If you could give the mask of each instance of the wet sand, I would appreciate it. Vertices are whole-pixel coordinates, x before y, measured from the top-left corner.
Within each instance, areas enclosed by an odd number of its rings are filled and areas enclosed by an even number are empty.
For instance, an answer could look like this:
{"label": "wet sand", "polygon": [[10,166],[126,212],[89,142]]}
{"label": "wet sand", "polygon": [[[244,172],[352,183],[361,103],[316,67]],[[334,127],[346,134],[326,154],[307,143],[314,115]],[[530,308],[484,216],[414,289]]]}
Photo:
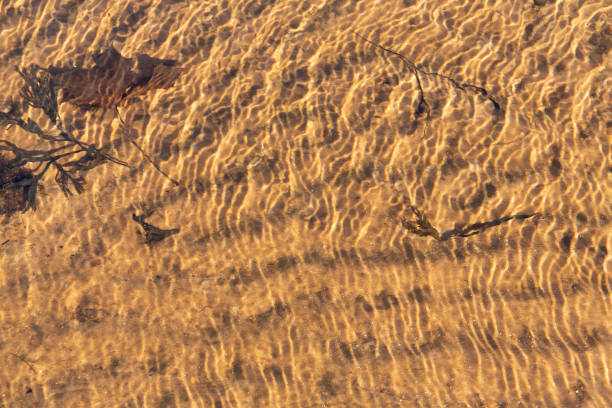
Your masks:
{"label": "wet sand", "polygon": [[[87,172],[85,192],[66,198],[49,173],[42,181],[35,210],[2,218],[0,242],[0,407],[612,407],[611,355],[612,189],[611,137],[612,131],[612,8],[607,1],[206,1],[0,0],[0,69],[4,98],[18,95],[23,82],[13,67],[72,65],[92,67],[92,56],[114,46],[125,58],[141,54],[178,61],[184,71],[171,88],[150,91],[118,109],[84,111],[64,102],[59,108],[65,127],[85,142],[106,147],[131,168],[106,163]],[[441,234],[519,214],[535,216],[474,229],[472,236],[420,236],[406,226],[415,220],[414,205]],[[133,218],[149,213],[146,224],[179,232],[147,245],[145,230]],[[32,150],[38,140],[14,126],[1,132],[0,137]],[[30,107],[28,117],[49,125],[39,110]]]}

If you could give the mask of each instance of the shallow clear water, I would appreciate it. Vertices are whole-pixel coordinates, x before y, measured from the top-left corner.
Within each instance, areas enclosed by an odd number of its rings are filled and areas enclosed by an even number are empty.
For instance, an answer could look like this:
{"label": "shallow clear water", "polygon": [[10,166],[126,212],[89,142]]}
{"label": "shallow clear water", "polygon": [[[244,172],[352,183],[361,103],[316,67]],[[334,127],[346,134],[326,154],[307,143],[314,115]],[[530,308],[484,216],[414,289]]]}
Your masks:
{"label": "shallow clear water", "polygon": [[[102,148],[130,167],[106,163],[85,172],[85,192],[66,198],[50,172],[41,180],[35,210],[4,217],[0,232],[0,407],[603,407],[612,405],[610,372],[612,237],[610,133],[612,126],[612,8],[607,1],[101,1],[0,1],[0,69],[5,98],[19,95],[23,82],[14,66],[94,66],[92,56],[113,46],[127,59],[141,54],[177,61],[183,70],[172,87],[148,91],[115,109],[82,110],[66,102],[58,105],[64,128],[83,141]],[[29,150],[46,144],[15,126],[1,131],[0,137]],[[176,232],[149,244],[139,216],[150,213],[145,225]],[[23,113],[46,129],[54,127],[39,109],[31,107]]]}

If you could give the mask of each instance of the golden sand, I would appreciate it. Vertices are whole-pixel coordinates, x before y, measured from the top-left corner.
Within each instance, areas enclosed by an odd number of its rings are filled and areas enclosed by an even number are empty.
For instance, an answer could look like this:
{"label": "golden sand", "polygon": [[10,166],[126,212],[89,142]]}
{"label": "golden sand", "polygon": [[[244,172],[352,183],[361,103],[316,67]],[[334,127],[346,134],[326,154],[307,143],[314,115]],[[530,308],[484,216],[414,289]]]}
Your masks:
{"label": "golden sand", "polygon": [[[22,82],[14,66],[92,65],[91,56],[113,46],[127,58],[140,54],[178,61],[184,70],[172,88],[149,91],[118,110],[83,111],[65,102],[59,108],[65,127],[84,141],[106,147],[131,168],[106,163],[87,172],[84,193],[66,198],[49,173],[41,182],[36,211],[15,214],[0,224],[0,407],[612,407],[611,359],[612,187],[612,5],[606,0],[530,1],[338,1],[0,0],[0,55],[3,98],[19,94]],[[410,229],[414,205],[440,233],[518,215],[534,214],[474,230],[475,235],[437,240]],[[133,218],[148,212],[147,225],[179,232],[147,246],[143,229]],[[36,138],[14,127],[1,131],[0,137],[27,148],[36,148]],[[38,109],[29,109],[28,116],[49,125]]]}

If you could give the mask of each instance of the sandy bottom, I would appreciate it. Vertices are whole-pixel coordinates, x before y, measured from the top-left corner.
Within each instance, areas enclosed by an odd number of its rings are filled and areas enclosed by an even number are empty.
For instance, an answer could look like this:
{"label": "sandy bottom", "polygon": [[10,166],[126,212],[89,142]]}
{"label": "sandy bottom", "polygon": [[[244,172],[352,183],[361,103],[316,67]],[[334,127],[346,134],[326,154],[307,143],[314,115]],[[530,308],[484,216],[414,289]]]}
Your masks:
{"label": "sandy bottom", "polygon": [[[612,187],[612,8],[609,1],[372,1],[0,0],[0,75],[4,99],[18,95],[23,82],[13,67],[72,65],[92,67],[92,56],[113,46],[126,58],[141,54],[177,61],[185,69],[172,88],[151,91],[118,108],[122,121],[113,109],[85,111],[63,102],[59,111],[67,130],[129,164],[129,168],[107,163],[85,173],[85,192],[65,198],[51,173],[42,178],[36,210],[5,217],[0,225],[0,407],[612,407],[611,359]],[[0,138],[33,150],[44,143],[14,126],[0,132]],[[179,231],[149,245],[138,215],[148,214],[147,225]],[[447,239],[419,236],[413,206]],[[52,128],[38,108],[25,113],[47,129]],[[471,236],[447,235],[479,222]]]}

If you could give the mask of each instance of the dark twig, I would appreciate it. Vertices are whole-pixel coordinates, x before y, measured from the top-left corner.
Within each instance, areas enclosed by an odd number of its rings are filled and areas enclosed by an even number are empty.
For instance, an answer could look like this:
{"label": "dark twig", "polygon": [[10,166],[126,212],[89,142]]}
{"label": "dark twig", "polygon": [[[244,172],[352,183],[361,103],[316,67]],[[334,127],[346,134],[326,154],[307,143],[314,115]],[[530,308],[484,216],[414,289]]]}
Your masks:
{"label": "dark twig", "polygon": [[353,32],[360,38],[386,52],[394,55],[400,58],[409,68],[413,73],[416,79],[419,91],[419,104],[417,108],[417,115],[421,114],[423,107],[427,114],[427,119],[429,119],[429,106],[425,100],[424,93],[419,76],[419,74],[433,76],[447,80],[456,88],[463,91],[470,89],[483,96],[493,103],[496,112],[500,112],[501,108],[499,104],[485,88],[475,85],[467,83],[463,83],[456,80],[449,76],[435,72],[428,72],[416,66],[416,64],[401,54],[383,46],[369,39],[354,31]]}
{"label": "dark twig", "polygon": [[414,206],[410,206],[411,210],[416,217],[416,221],[412,221],[404,217],[401,220],[402,224],[409,232],[421,236],[430,236],[439,241],[445,241],[453,237],[469,237],[473,235],[479,234],[490,228],[512,220],[524,220],[540,215],[536,213],[528,214],[517,214],[509,216],[505,216],[494,220],[476,223],[446,231],[440,234],[438,230],[432,225],[424,214]]}
{"label": "dark twig", "polygon": [[502,217],[494,220],[478,223],[476,223],[446,231],[440,235],[440,239],[441,241],[449,239],[454,236],[463,237],[467,237],[481,233],[490,228],[512,220],[524,220],[538,215],[536,212],[531,214],[518,214]]}
{"label": "dark twig", "polygon": [[419,73],[420,72],[426,75],[434,76],[445,79],[458,89],[464,91],[471,89],[478,93],[490,101],[494,106],[496,112],[501,110],[499,103],[494,99],[486,89],[472,84],[464,83],[459,82],[452,78],[446,75],[435,72],[427,72],[419,69]]}
{"label": "dark twig", "polygon": [[419,76],[419,72],[423,73],[414,63],[401,54],[383,46],[363,36],[357,32],[353,31],[355,34],[363,40],[373,45],[386,52],[397,56],[407,65],[414,75],[417,83],[419,94],[419,102],[416,113],[417,116],[424,112],[427,114],[426,119],[429,120],[430,114],[430,109],[428,104],[425,99],[424,92],[421,81]]}
{"label": "dark twig", "polygon": [[143,229],[144,233],[145,243],[149,246],[160,241],[161,241],[171,235],[178,233],[180,230],[179,228],[173,229],[163,230],[144,221],[152,215],[153,211],[149,210],[140,215],[132,214],[133,220],[139,224]]}
{"label": "dark twig", "polygon": [[122,118],[119,112],[117,105],[115,105],[115,109],[117,116],[122,124],[124,135],[128,138],[129,142],[137,148],[145,158],[158,172],[171,181],[174,185],[179,186],[180,184],[179,182],[171,177],[160,168],[150,157],[133,139],[127,132],[128,127]]}
{"label": "dark twig", "polygon": [[29,362],[22,356],[12,352],[9,352],[7,353],[17,358],[24,363],[36,374],[38,374],[30,362]]}

